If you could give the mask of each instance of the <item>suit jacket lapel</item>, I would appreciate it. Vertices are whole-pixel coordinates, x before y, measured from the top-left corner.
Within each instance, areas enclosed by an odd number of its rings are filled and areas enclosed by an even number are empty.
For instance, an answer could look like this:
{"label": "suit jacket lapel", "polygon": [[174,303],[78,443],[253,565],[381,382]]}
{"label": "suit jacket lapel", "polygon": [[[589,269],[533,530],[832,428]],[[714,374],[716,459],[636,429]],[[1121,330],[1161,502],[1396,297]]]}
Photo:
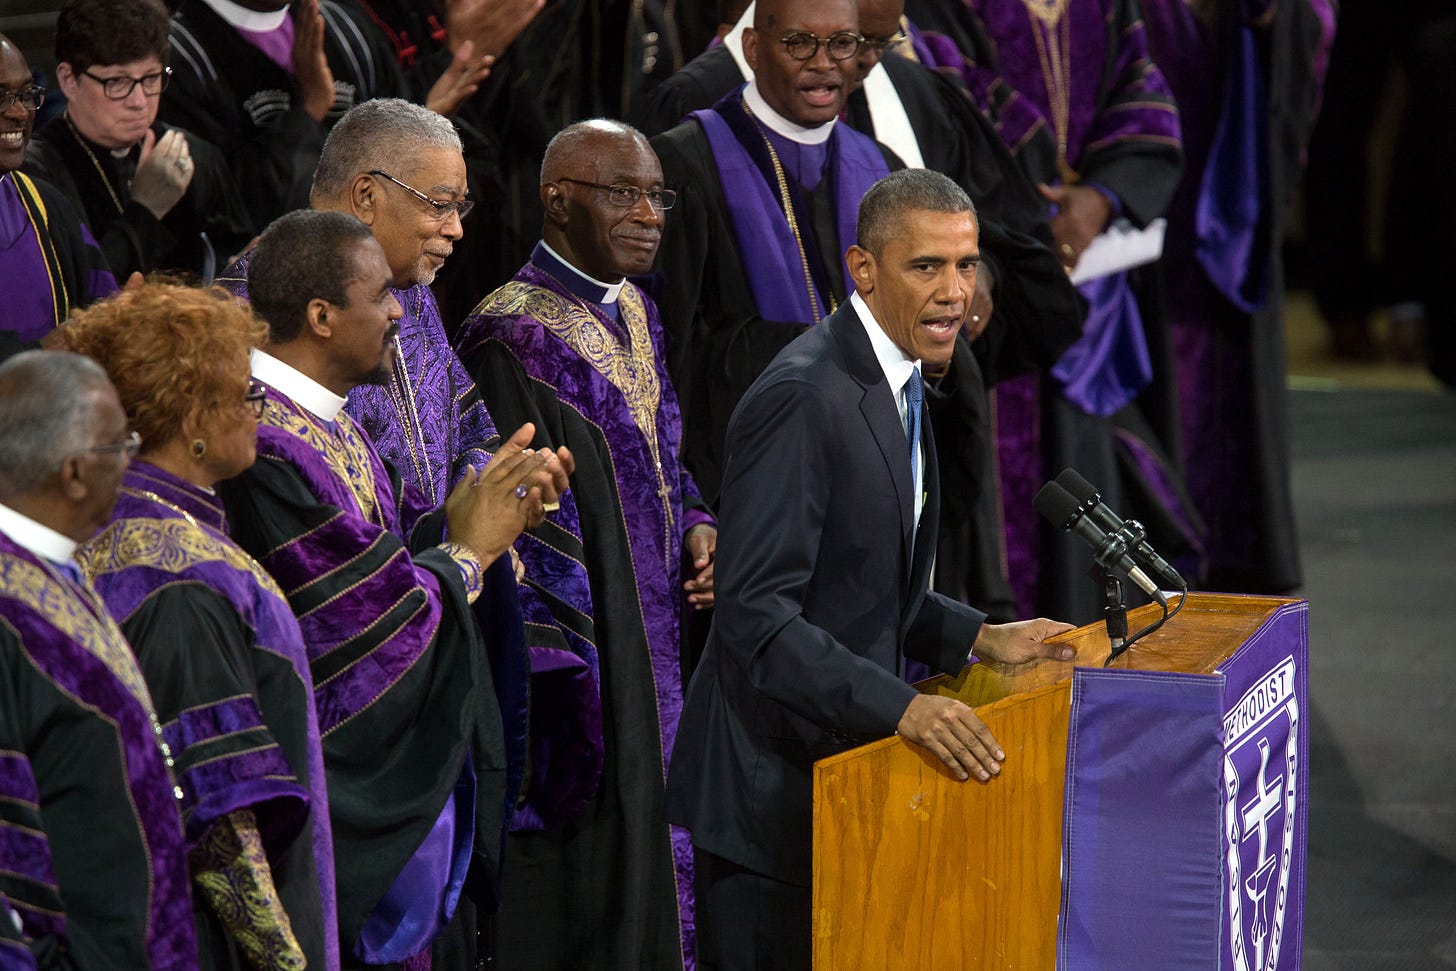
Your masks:
{"label": "suit jacket lapel", "polygon": [[884,374],[857,314],[847,300],[844,305],[821,325],[831,328],[846,358],[850,373],[863,387],[860,409],[885,462],[899,502],[902,554],[907,565],[910,561],[914,537],[914,486],[906,436],[893,393],[889,390]]}

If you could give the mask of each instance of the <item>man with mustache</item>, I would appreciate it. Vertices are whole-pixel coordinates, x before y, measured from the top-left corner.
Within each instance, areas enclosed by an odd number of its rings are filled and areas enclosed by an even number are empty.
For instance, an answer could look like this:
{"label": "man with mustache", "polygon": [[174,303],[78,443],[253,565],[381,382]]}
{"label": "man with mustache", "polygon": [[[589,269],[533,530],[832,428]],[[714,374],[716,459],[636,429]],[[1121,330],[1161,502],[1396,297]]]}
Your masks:
{"label": "man with mustache", "polygon": [[268,343],[253,354],[252,378],[267,386],[269,402],[258,431],[256,464],[219,485],[233,538],[265,567],[288,597],[308,646],[325,761],[336,862],[340,947],[345,967],[427,960],[421,956],[438,936],[451,947],[454,962],[436,953],[435,967],[474,967],[469,925],[475,913],[461,890],[468,870],[491,882],[499,859],[504,813],[516,797],[503,736],[497,658],[525,652],[508,549],[523,528],[541,523],[543,504],[558,501],[571,468],[569,452],[524,449],[534,431],[526,425],[482,469],[470,468],[441,506],[423,505],[343,408],[359,387],[390,380],[400,311],[385,254],[367,226],[345,213],[301,210],[280,218],[265,231],[254,250],[250,280],[254,309],[269,325]]}
{"label": "man with mustache", "polygon": [[[463,233],[461,220],[474,204],[466,197],[466,169],[459,136],[448,119],[426,108],[400,99],[376,99],[354,107],[337,122],[324,144],[310,194],[312,209],[349,213],[367,225],[385,253],[393,281],[392,293],[405,312],[394,337],[395,351],[386,383],[358,388],[351,396],[346,410],[367,431],[381,455],[395,464],[403,478],[431,505],[442,502],[467,465],[482,466],[500,438],[469,377],[450,348],[430,285]],[[245,300],[249,295],[250,254],[243,255],[217,281]]]}
{"label": "man with mustache", "polygon": [[7,297],[5,321],[0,326],[0,359],[36,342],[61,324],[72,309],[115,291],[116,283],[90,233],[64,195],[45,181],[32,179],[19,172],[45,91],[34,83],[26,60],[16,45],[0,33],[0,279]]}
{"label": "man with mustache", "polygon": [[[539,444],[567,445],[578,459],[572,490],[575,503],[551,514],[547,523],[517,543],[528,581],[554,609],[543,621],[557,629],[558,645],[533,648],[533,777],[508,844],[498,951],[503,967],[542,968],[680,968],[692,947],[691,849],[686,832],[665,822],[663,777],[682,705],[680,635],[687,610],[711,606],[716,530],[691,476],[679,461],[682,422],[663,356],[663,334],[654,303],[626,277],[650,270],[675,193],[664,189],[661,167],[643,135],[618,121],[576,123],[556,136],[547,148],[539,193],[546,217],[536,252],[513,280],[487,297],[462,327],[457,346],[498,421],[535,424]],[[588,588],[564,582],[561,565],[575,559],[587,565]]]}

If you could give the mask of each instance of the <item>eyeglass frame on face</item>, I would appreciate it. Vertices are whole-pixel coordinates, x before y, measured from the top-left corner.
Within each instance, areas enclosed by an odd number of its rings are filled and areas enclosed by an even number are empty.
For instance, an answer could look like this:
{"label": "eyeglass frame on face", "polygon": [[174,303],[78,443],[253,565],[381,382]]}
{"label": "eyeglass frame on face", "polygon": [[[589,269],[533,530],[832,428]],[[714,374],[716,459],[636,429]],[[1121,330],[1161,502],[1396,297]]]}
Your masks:
{"label": "eyeglass frame on face", "polygon": [[244,395],[243,402],[244,407],[251,411],[253,418],[258,419],[264,415],[267,405],[267,387],[259,382],[250,380],[248,387],[248,392]]}
{"label": "eyeglass frame on face", "polygon": [[[28,112],[35,113],[44,102],[48,90],[43,86],[32,83],[28,83],[16,90],[0,90],[0,114],[6,114],[15,104],[20,104]],[[26,103],[25,98],[31,99],[34,103]]]}
{"label": "eyeglass frame on face", "polygon": [[[644,190],[636,186],[618,183],[609,185],[565,177],[560,177],[553,181],[572,183],[607,192],[609,203],[618,208],[629,209],[635,207],[642,197],[646,195],[650,207],[659,212],[664,212],[673,208],[677,200],[678,194],[675,190],[665,189],[652,189]],[[629,196],[631,201],[626,201]]]}
{"label": "eyeglass frame on face", "polygon": [[127,438],[119,442],[97,445],[71,452],[67,457],[91,454],[104,454],[114,452],[120,453],[124,452],[128,462],[134,459],[139,452],[143,442],[139,433],[133,430],[129,432]]}
{"label": "eyeglass frame on face", "polygon": [[[791,31],[781,36],[779,40],[791,58],[797,61],[806,62],[813,59],[817,54],[822,43],[829,58],[834,61],[845,61],[855,57],[865,40],[863,35],[853,31],[845,30],[836,32],[823,39],[808,31]],[[836,55],[829,46],[839,38],[848,38],[854,40],[854,47],[841,55]],[[813,46],[802,56],[794,52],[795,44],[802,44],[805,38],[813,41]]]}
{"label": "eyeglass frame on face", "polygon": [[404,189],[429,206],[432,218],[440,222],[446,222],[452,213],[456,214],[462,221],[476,205],[475,200],[466,199],[443,202],[432,198],[425,193],[381,170],[370,170],[364,174],[382,177]]}
{"label": "eyeglass frame on face", "polygon": [[897,30],[896,34],[884,39],[879,39],[864,37],[861,43],[861,48],[881,55],[902,45],[910,38],[904,30]]}
{"label": "eyeglass frame on face", "polygon": [[[103,78],[90,73],[89,69],[81,70],[80,74],[100,84],[106,98],[113,101],[123,101],[130,97],[137,86],[141,86],[144,95],[149,98],[159,96],[168,85],[173,72],[170,66],[163,66],[159,71],[139,77],[125,75],[109,78]],[[155,90],[148,90],[149,83],[155,86]],[[121,85],[125,85],[125,90],[118,94]]]}

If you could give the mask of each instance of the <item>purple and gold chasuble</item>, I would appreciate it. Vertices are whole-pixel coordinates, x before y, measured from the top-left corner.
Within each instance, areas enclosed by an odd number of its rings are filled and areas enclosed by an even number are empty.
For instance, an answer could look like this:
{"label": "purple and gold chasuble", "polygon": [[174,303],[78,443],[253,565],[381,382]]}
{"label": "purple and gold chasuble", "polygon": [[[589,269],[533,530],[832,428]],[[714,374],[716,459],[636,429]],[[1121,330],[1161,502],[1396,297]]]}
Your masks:
{"label": "purple and gold chasuble", "polygon": [[[214,822],[241,808],[253,811],[280,900],[311,967],[338,968],[338,934],[335,920],[333,854],[323,760],[306,651],[298,622],[274,580],[227,536],[225,513],[217,496],[145,462],[134,462],[127,471],[110,523],[79,551],[78,558],[132,643],[150,684],[184,791],[182,810],[189,848],[196,848]],[[234,888],[237,909],[257,913],[255,904]]]}
{"label": "purple and gold chasuble", "polygon": [[[552,514],[547,528],[523,535],[518,543],[530,586],[547,605],[563,638],[590,663],[591,692],[578,701],[589,712],[597,689],[605,771],[595,798],[548,817],[527,815],[508,853],[501,956],[528,966],[564,966],[589,954],[626,966],[666,966],[680,939],[684,964],[692,966],[692,851],[687,832],[664,821],[664,777],[682,707],[683,536],[695,525],[713,522],[680,458],[682,423],[663,357],[663,335],[654,304],[629,282],[614,302],[603,297],[541,245],[531,261],[479,306],[459,332],[459,349],[498,422],[534,421],[543,442],[571,447],[577,464],[572,484],[574,507]],[[548,892],[574,900],[574,916],[543,934],[540,914],[511,931],[512,889],[521,893],[517,906],[534,908]],[[561,726],[582,730],[581,711],[540,710],[538,663],[533,662],[533,752],[541,754],[540,733],[559,737]],[[579,556],[590,588],[558,564]],[[549,771],[571,771],[571,763],[556,759]],[[543,839],[525,831],[554,828]]]}
{"label": "purple and gold chasuble", "polygon": [[[194,970],[198,965],[180,801],[191,797],[188,780],[171,778],[152,700],[128,643],[91,587],[0,533],[0,861],[0,894],[20,921],[19,935],[45,967],[63,946],[78,966]],[[24,961],[13,941],[0,946],[0,959]]]}
{"label": "purple and gold chasuble", "polygon": [[307,646],[329,789],[335,852],[341,945],[370,964],[403,960],[425,949],[454,912],[472,849],[496,866],[507,795],[500,712],[492,687],[490,663],[471,614],[471,604],[485,587],[489,602],[507,615],[489,631],[519,632],[513,579],[504,560],[481,575],[478,561],[463,548],[442,542],[443,513],[426,509],[378,455],[366,435],[344,411],[331,420],[319,418],[275,388],[259,428],[257,461],[251,469],[219,486],[237,543],[254,555],[287,595]]}

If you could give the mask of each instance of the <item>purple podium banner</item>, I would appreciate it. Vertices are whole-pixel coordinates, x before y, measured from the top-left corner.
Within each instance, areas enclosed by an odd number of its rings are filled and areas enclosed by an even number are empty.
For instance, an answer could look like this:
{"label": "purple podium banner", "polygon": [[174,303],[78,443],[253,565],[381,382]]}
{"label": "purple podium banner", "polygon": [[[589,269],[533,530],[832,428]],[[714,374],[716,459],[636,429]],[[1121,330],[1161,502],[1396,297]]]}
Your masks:
{"label": "purple podium banner", "polygon": [[1304,918],[1308,760],[1307,604],[1299,601],[1277,609],[1217,671],[1209,675],[1080,667],[1074,673],[1069,727],[1063,841],[1063,880],[1057,951],[1058,969],[1217,969],[1221,971],[1291,971],[1300,967]]}

